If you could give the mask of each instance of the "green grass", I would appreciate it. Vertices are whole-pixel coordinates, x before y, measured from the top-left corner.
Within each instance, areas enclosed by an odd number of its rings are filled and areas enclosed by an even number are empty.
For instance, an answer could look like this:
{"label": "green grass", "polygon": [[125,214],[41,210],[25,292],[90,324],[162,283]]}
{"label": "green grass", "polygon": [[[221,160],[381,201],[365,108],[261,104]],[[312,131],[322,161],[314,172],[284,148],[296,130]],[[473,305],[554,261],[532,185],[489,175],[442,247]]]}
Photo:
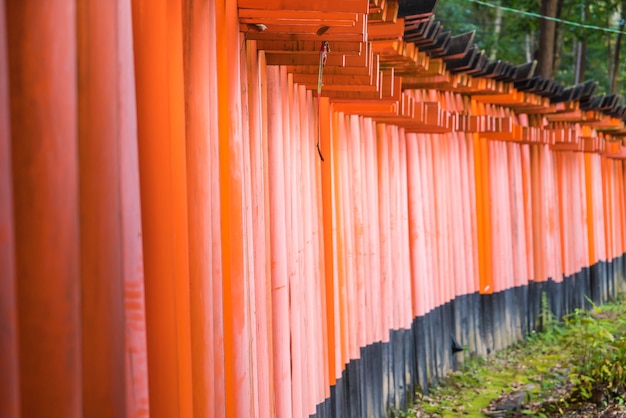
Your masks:
{"label": "green grass", "polygon": [[449,417],[468,416],[485,416],[482,411],[496,399],[507,394],[522,390],[527,395],[521,413],[536,416],[548,416],[571,409],[577,404],[599,400],[591,398],[600,390],[604,391],[604,396],[597,406],[609,407],[624,404],[626,357],[626,303],[621,300],[601,307],[595,307],[589,312],[578,310],[565,318],[562,323],[556,325],[551,317],[543,321],[544,332],[531,334],[524,343],[516,345],[486,358],[470,358],[461,370],[450,373],[439,386],[431,390],[429,395],[417,394],[413,408],[396,415],[408,417],[437,416]]}

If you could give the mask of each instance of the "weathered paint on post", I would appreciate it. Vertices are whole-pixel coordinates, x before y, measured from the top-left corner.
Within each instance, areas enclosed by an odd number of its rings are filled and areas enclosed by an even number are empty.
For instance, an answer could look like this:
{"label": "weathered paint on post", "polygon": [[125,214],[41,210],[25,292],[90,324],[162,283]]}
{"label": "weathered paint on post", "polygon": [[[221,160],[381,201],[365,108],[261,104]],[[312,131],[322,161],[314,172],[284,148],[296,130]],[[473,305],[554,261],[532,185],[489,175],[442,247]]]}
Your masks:
{"label": "weathered paint on post", "polygon": [[145,274],[147,334],[151,415],[173,417],[189,416],[193,414],[189,276],[188,209],[185,134],[182,11],[182,2],[149,2],[137,0],[132,3],[136,78],[138,140]]}
{"label": "weathered paint on post", "polygon": [[73,1],[61,0],[44,8],[32,1],[6,2],[6,18],[10,92],[11,160],[13,181],[16,285],[18,314],[21,415],[31,417],[55,416],[76,417],[82,416],[80,274],[78,135],[77,128],[76,9]]}
{"label": "weathered paint on post", "polygon": [[20,386],[19,373],[17,300],[15,246],[12,169],[11,158],[11,138],[8,53],[7,48],[7,37],[4,0],[0,0],[0,7],[0,182],[0,288],[3,289],[0,298],[0,321],[3,325],[2,330],[3,337],[0,346],[0,408],[0,415],[9,418],[16,418],[20,416]]}

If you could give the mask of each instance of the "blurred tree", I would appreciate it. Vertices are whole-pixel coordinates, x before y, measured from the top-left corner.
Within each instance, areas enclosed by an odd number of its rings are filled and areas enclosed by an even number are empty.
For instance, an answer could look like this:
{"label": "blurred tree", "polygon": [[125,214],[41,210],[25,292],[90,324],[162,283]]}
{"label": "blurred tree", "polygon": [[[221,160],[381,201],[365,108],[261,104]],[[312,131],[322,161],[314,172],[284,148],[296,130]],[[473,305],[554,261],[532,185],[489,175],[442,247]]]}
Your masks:
{"label": "blurred tree", "polygon": [[[621,17],[626,21],[626,0],[498,0],[486,1],[464,0],[440,0],[435,12],[436,18],[455,34],[476,29],[475,42],[492,57],[516,64],[538,59],[537,73],[549,76],[566,85],[570,85],[593,79],[599,83],[599,93],[612,91],[612,79],[615,85],[614,91],[619,93],[625,88],[626,66],[620,64],[620,49],[626,41],[622,39],[618,48],[618,33],[602,31],[608,28],[619,30]],[[540,14],[556,17],[562,21],[549,21],[539,18]],[[564,24],[564,20],[575,24]]]}
{"label": "blurred tree", "polygon": [[[556,42],[557,36],[557,25],[555,21],[551,19],[541,19],[539,41],[539,47],[537,57],[538,63],[536,73],[550,79],[554,76],[555,52],[557,44]],[[560,0],[541,0],[541,15],[551,18],[558,18],[557,12]]]}

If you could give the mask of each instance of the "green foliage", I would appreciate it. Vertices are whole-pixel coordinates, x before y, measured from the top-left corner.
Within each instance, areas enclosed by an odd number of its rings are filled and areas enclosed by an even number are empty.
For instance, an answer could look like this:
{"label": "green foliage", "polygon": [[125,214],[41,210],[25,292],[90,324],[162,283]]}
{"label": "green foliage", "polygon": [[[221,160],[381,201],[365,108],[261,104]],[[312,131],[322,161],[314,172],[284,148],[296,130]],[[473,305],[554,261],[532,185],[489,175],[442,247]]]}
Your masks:
{"label": "green foliage", "polygon": [[[440,0],[435,12],[436,16],[454,35],[476,29],[475,43],[489,54],[494,52],[496,57],[516,65],[535,58],[539,44],[539,35],[540,19],[513,12],[505,11],[501,14],[501,21],[496,20],[496,9],[475,4],[468,0]],[[560,58],[555,74],[555,79],[566,86],[574,84],[578,45],[581,41],[586,41],[585,66],[585,80],[596,80],[599,84],[598,93],[608,93],[610,88],[610,72],[615,50],[616,34],[594,29],[583,28],[559,23],[557,27],[560,35],[556,49]],[[625,0],[563,0],[559,18],[564,20],[602,28],[617,28],[620,17],[626,4]],[[500,6],[526,12],[540,13],[542,0],[494,0]],[[617,92],[626,95],[626,47],[626,38],[622,42],[621,68],[618,78]]]}
{"label": "green foliage", "polygon": [[626,364],[626,337],[623,333],[626,329],[626,320],[613,305],[603,309],[594,305],[593,310],[589,312],[578,310],[566,318],[568,324],[578,330],[577,334],[572,333],[568,334],[566,342],[569,346],[573,355],[572,368],[570,377],[575,389],[574,394],[579,400],[598,402],[617,397],[622,401],[626,386],[626,375],[624,371]]}
{"label": "green foliage", "polygon": [[[544,293],[541,300],[540,323],[544,331],[530,334],[525,343],[516,345],[486,358],[474,357],[469,359],[461,370],[450,373],[441,386],[434,388],[428,396],[418,393],[413,409],[396,416],[420,417],[425,416],[480,416],[491,408],[494,401],[520,391],[526,392],[526,398],[517,415],[542,416],[562,416],[572,411],[577,416],[577,412],[592,405],[614,411],[626,411],[625,399],[626,383],[626,303],[622,301],[601,307],[593,306],[592,311],[577,310],[564,318],[564,322],[558,324],[548,306],[548,297]],[[587,409],[583,415],[596,416]]]}
{"label": "green foliage", "polygon": [[546,292],[542,292],[541,297],[541,308],[539,317],[540,323],[538,328],[540,331],[547,332],[553,330],[555,324],[555,320],[554,315],[551,310],[549,304],[547,294]]}

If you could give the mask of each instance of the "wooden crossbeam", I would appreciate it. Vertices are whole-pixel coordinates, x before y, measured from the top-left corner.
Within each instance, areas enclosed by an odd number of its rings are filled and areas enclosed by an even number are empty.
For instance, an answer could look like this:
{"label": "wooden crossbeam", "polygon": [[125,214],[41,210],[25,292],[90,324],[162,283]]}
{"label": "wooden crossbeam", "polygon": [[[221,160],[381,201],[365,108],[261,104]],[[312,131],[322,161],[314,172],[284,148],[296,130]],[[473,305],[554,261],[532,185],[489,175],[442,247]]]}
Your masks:
{"label": "wooden crossbeam", "polygon": [[337,12],[368,13],[368,0],[318,0],[314,1],[290,0],[238,0],[238,5],[239,9],[282,10],[310,10],[322,12]]}
{"label": "wooden crossbeam", "polygon": [[[366,75],[340,75],[324,74],[323,81],[323,89],[330,88],[335,85],[342,85],[351,86],[356,89],[366,86],[379,86],[379,79],[378,74]],[[317,89],[318,78],[318,74],[313,74],[293,73],[293,78],[296,83],[315,87],[312,89]]]}
{"label": "wooden crossbeam", "polygon": [[400,18],[394,22],[386,23],[381,23],[375,24],[370,21],[367,27],[368,40],[372,41],[379,40],[402,40],[404,33],[404,19]]}
{"label": "wooden crossbeam", "polygon": [[[341,28],[331,28],[321,37],[316,33],[319,28],[315,26],[302,26],[298,27],[299,33],[289,32],[266,31],[262,32],[247,31],[245,25],[241,25],[240,30],[246,33],[246,40],[253,40],[278,41],[311,41],[319,43],[324,40],[331,42],[354,42],[365,43],[366,39],[363,31],[350,30],[349,32],[339,32],[335,30]],[[303,28],[309,28],[308,32],[304,34]]]}
{"label": "wooden crossbeam", "polygon": [[[324,69],[324,75],[339,75],[346,76],[350,75],[361,76],[371,76],[378,77],[379,66],[378,55],[372,55],[372,58],[368,65],[364,66],[331,66],[327,65]],[[297,74],[313,74],[317,76],[319,69],[319,65],[295,65],[291,66],[287,66],[287,72]]]}
{"label": "wooden crossbeam", "polygon": [[[301,41],[295,40],[291,41],[283,40],[257,40],[257,48],[260,50],[280,52],[314,52],[319,54],[319,52],[321,41]],[[340,53],[346,55],[361,54],[365,49],[365,43],[361,42],[332,42],[332,52]]]}
{"label": "wooden crossbeam", "polygon": [[333,101],[333,108],[335,111],[342,112],[345,114],[356,114],[364,116],[393,115],[396,115],[398,111],[398,102],[394,101],[373,100],[367,101],[359,101],[336,99],[338,100]]}
{"label": "wooden crossbeam", "polygon": [[279,18],[273,18],[263,17],[259,18],[253,17],[240,17],[240,22],[246,24],[263,24],[267,27],[278,26],[291,26],[295,27],[300,26],[309,26],[314,27],[317,31],[322,26],[328,26],[345,27],[350,28],[355,27],[355,20],[348,19],[344,20],[323,20],[319,18],[303,18],[295,19]]}
{"label": "wooden crossbeam", "polygon": [[[312,66],[319,65],[319,52],[288,52],[268,51],[266,54],[266,61],[268,65],[305,65]],[[327,66],[346,66],[346,55],[334,53],[328,53]]]}
{"label": "wooden crossbeam", "polygon": [[345,25],[352,25],[358,18],[359,13],[350,13],[317,11],[308,9],[300,10],[289,10],[281,9],[279,10],[255,9],[239,8],[239,17],[240,21],[252,20],[252,23],[256,23],[260,20],[265,21],[286,21],[305,22],[309,21],[318,22],[326,22],[335,24],[339,21],[342,26],[341,22],[349,22]]}

